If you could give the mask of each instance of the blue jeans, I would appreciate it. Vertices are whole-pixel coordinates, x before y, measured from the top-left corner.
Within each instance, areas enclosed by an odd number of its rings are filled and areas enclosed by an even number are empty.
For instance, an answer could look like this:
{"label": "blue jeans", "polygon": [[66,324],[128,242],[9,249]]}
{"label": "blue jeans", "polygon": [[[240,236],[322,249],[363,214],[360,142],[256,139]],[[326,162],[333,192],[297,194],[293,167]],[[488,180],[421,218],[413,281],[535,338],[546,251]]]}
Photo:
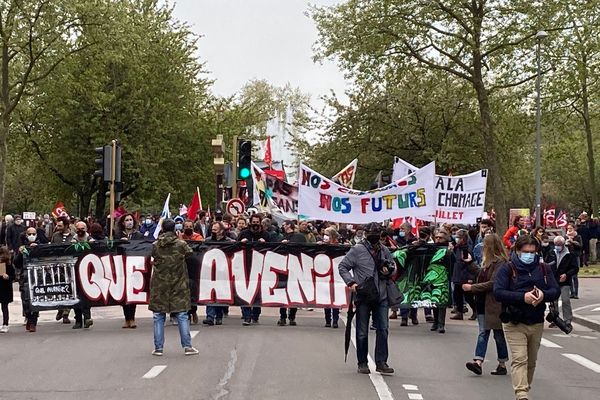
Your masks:
{"label": "blue jeans", "polygon": [[337,308],[325,308],[324,311],[325,316],[325,320],[327,324],[331,324],[332,320],[332,315],[333,317],[333,323],[337,323],[339,319],[340,310]]}
{"label": "blue jeans", "polygon": [[[477,317],[479,329],[479,333],[476,347],[474,360],[480,360],[484,362],[491,330],[485,328],[485,315],[478,314]],[[494,329],[493,332],[498,358],[498,362],[505,362],[509,360],[507,345],[504,334],[503,329]]]}
{"label": "blue jeans", "polygon": [[206,309],[207,319],[213,320],[222,320],[223,318],[224,311],[224,307],[222,306],[206,306]]}
{"label": "blue jeans", "polygon": [[388,356],[388,317],[389,309],[387,301],[371,306],[359,303],[356,309],[356,335],[357,353],[358,365],[368,363],[368,345],[369,323],[370,315],[372,311],[376,330],[375,363],[382,363],[387,362]]}
{"label": "blue jeans", "polygon": [[[187,348],[192,347],[192,341],[190,333],[189,321],[187,312],[180,312],[176,313],[177,318],[182,348]],[[157,313],[153,313],[154,329],[154,343],[155,349],[163,349],[164,345],[164,326],[166,317],[166,313]]]}
{"label": "blue jeans", "polygon": [[244,319],[251,319],[257,322],[261,313],[261,307],[241,307],[242,315]]}

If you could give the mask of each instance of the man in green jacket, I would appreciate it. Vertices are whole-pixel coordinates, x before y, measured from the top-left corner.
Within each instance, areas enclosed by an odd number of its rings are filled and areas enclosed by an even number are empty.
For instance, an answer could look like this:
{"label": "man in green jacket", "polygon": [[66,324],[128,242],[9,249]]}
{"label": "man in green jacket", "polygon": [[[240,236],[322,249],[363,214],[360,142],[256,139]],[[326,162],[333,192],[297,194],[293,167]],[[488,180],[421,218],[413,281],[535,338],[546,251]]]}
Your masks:
{"label": "man in green jacket", "polygon": [[179,239],[175,232],[175,222],[169,219],[163,221],[161,234],[158,239],[153,245],[152,256],[154,260],[153,265],[153,272],[151,280],[149,309],[154,312],[154,350],[152,354],[156,356],[162,356],[164,343],[164,324],[167,313],[176,313],[177,315],[181,344],[184,349],[185,355],[198,355],[198,350],[192,346],[189,323],[187,312],[190,308],[190,292],[186,259],[192,255],[192,251],[185,241]]}

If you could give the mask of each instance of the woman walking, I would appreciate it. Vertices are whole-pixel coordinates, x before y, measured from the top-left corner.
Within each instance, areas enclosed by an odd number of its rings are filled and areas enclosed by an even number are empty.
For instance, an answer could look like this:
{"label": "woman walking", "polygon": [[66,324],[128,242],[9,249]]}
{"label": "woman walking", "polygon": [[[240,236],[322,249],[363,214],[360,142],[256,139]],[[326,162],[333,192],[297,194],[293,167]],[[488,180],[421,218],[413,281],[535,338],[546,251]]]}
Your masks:
{"label": "woman walking", "polygon": [[0,264],[4,264],[0,272],[0,302],[3,320],[2,325],[0,329],[0,333],[7,333],[9,329],[9,310],[8,306],[13,300],[13,292],[12,283],[15,278],[15,270],[11,262],[9,251],[7,247],[2,247],[0,250]]}
{"label": "woman walking", "polygon": [[482,375],[482,365],[485,359],[490,334],[493,330],[498,359],[498,367],[490,374],[495,375],[507,375],[506,362],[508,358],[508,350],[500,318],[502,307],[500,303],[496,301],[492,292],[494,279],[500,266],[508,262],[508,258],[501,239],[495,234],[486,234],[483,241],[483,247],[482,268],[474,284],[464,284],[462,289],[466,292],[472,292],[475,296],[479,333],[473,361],[466,363],[467,369],[478,375]]}

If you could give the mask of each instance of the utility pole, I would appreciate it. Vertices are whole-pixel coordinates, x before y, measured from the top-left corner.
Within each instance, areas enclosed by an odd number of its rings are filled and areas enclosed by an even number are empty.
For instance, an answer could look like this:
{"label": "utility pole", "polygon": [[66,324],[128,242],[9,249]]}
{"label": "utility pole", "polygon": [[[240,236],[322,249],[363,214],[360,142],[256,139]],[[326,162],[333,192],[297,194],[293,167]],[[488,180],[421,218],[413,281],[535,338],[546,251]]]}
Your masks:
{"label": "utility pole", "polygon": [[217,135],[215,139],[212,139],[211,145],[212,145],[213,156],[214,156],[213,160],[215,175],[215,211],[221,207],[221,203],[223,199],[222,193],[223,187],[223,178],[225,161],[224,160],[224,150],[223,135]]}
{"label": "utility pole", "polygon": [[232,184],[232,198],[234,199],[238,197],[238,151],[237,147],[238,139],[238,135],[233,135],[232,150],[233,154],[232,161],[232,172],[231,176]]}
{"label": "utility pole", "polygon": [[541,225],[541,155],[541,44],[542,40],[548,36],[547,32],[543,31],[539,31],[536,35],[537,45],[536,54],[537,68],[536,91],[536,136],[535,159],[535,199],[536,227]]}

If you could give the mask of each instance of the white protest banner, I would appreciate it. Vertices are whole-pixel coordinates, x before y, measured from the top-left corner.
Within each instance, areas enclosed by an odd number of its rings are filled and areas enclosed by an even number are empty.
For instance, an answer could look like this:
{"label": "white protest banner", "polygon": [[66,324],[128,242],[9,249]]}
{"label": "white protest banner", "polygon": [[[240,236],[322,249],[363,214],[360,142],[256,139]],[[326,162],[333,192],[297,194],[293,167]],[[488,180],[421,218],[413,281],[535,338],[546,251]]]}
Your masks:
{"label": "white protest banner", "polygon": [[[436,214],[421,218],[426,221],[435,221],[441,223],[453,223],[474,224],[482,217],[484,212],[487,178],[487,170],[480,170],[467,175],[455,176],[448,176],[436,175],[435,192],[436,190]],[[396,156],[394,166],[394,172],[393,176],[411,171],[418,170],[418,168]]]}
{"label": "white protest banner", "polygon": [[435,163],[432,162],[411,175],[395,181],[384,187],[369,191],[362,191],[350,189],[337,184],[302,164],[300,165],[299,178],[298,212],[301,219],[320,220],[358,224],[363,224],[371,222],[380,222],[390,219],[409,216],[421,217],[434,214],[435,210]]}
{"label": "white protest banner", "polygon": [[256,164],[252,163],[251,167],[255,190],[254,191],[254,204],[262,211],[268,212],[279,219],[298,219],[297,211],[298,199],[298,187],[290,184],[281,179],[266,173],[259,167]]}
{"label": "white protest banner", "polygon": [[419,169],[415,166],[398,157],[395,157],[394,165],[393,167],[392,182],[400,179],[413,173]]}
{"label": "white protest banner", "polygon": [[[354,159],[354,160],[335,175],[332,178],[333,181],[345,187],[349,188],[353,188],[354,181],[355,179],[358,159]],[[407,176],[408,174],[401,176]]]}

